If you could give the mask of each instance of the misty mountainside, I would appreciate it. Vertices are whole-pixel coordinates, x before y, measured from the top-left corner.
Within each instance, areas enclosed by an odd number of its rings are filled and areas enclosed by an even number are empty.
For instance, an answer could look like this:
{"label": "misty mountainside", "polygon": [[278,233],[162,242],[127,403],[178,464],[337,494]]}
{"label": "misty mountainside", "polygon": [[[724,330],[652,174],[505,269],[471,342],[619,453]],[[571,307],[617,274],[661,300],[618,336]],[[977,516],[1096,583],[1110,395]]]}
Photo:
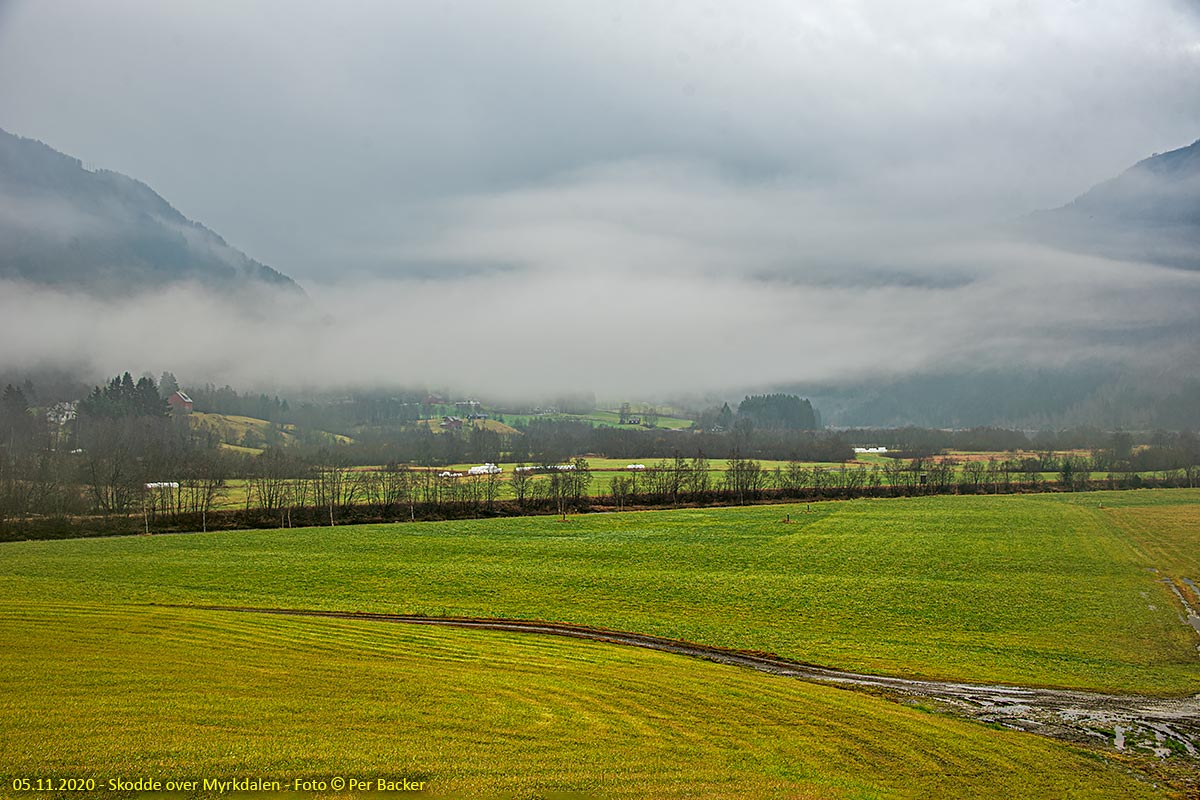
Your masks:
{"label": "misty mountainside", "polygon": [[303,292],[291,278],[245,255],[203,225],[189,220],[147,185],[117,172],[85,169],[81,162],[42,143],[0,131],[0,277],[102,293],[119,293],[189,280],[223,292],[258,286]]}
{"label": "misty mountainside", "polygon": [[1200,139],[1189,146],[1147,158],[1117,176],[1094,187],[1065,206],[1031,215],[1025,226],[1037,239],[1065,249],[1125,260],[1143,261],[1190,270],[1200,270],[1200,144]]}
{"label": "misty mountainside", "polygon": [[[1109,429],[1195,429],[1200,423],[1200,314],[1172,312],[1174,301],[1185,303],[1196,285],[1184,272],[1142,280],[1143,264],[1190,272],[1200,271],[1200,143],[1147,158],[1060,208],[1032,213],[1018,224],[1016,234],[1062,251],[1128,262],[1128,273],[1139,276],[1114,285],[1110,291],[1127,305],[1098,303],[1095,317],[1059,326],[1042,341],[1030,340],[1031,349],[1079,351],[1081,355],[1056,368],[989,358],[986,347],[980,350],[978,366],[930,366],[909,374],[881,374],[875,379],[771,387],[812,397],[828,424],[838,427],[892,427],[913,426],[967,428],[985,426],[1038,429],[1092,426]],[[1141,311],[1162,307],[1159,319]],[[1083,345],[1095,350],[1084,358]]]}
{"label": "misty mountainside", "polygon": [[1086,364],[1066,369],[1026,368],[997,368],[975,371],[942,371],[823,386],[812,385],[786,387],[791,391],[805,392],[822,411],[825,423],[835,427],[870,427],[887,428],[911,426],[941,428],[1001,427],[1030,430],[1084,427],[1133,430],[1183,430],[1200,428],[1200,380],[1193,373],[1159,368],[1127,369]]}

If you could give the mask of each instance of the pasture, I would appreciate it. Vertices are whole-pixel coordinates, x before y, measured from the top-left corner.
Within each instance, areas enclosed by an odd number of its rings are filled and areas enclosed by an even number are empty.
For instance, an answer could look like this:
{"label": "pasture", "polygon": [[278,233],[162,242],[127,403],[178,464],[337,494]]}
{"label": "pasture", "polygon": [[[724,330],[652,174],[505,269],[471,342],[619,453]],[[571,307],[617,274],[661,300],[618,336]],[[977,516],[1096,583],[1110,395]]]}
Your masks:
{"label": "pasture", "polygon": [[[285,446],[296,442],[298,435],[297,426],[293,424],[276,424],[267,420],[251,417],[197,411],[187,414],[187,423],[194,430],[208,430],[220,440],[222,449],[249,455],[261,454],[265,445],[272,442]],[[353,439],[345,435],[316,431],[315,434],[326,438],[331,445],[352,443]]]}
{"label": "pasture", "polygon": [[[525,425],[538,420],[563,421],[576,421],[617,428],[622,427],[638,429],[641,425],[621,425],[619,412],[614,410],[596,409],[586,414],[569,414],[565,413],[543,414],[499,414],[510,425],[520,424]],[[680,416],[672,416],[663,410],[655,421],[654,427],[661,429],[684,430],[691,428],[696,422],[692,419]],[[633,416],[641,418],[641,412],[633,412]]]}
{"label": "pasture", "polygon": [[[490,431],[494,433],[506,435],[520,435],[519,431],[507,424],[493,419],[463,420],[464,429],[471,428]],[[436,418],[417,421],[417,425],[427,428],[435,434],[447,433],[448,429],[441,427],[441,420]]]}
{"label": "pasture", "polygon": [[0,600],[18,605],[33,599],[67,604],[200,603],[542,619],[622,629],[728,647],[764,651],[808,662],[874,673],[1114,691],[1182,694],[1200,691],[1196,632],[1180,622],[1178,600],[1162,577],[1200,577],[1200,548],[1192,547],[1200,490],[1159,490],[1071,495],[939,497],[572,516],[566,522],[550,517],[14,543],[0,546]]}
{"label": "pasture", "polygon": [[[337,775],[426,781],[433,795],[543,797],[562,792],[619,797],[941,798],[955,796],[1022,798],[1167,797],[1119,762],[1063,743],[928,713],[875,697],[644,650],[564,639],[338,620],[310,620],[99,603],[59,604],[27,598],[0,610],[0,660],[7,682],[0,700],[0,785],[9,787],[15,777],[62,776],[161,780],[248,777],[281,781]],[[131,794],[100,791],[72,796],[127,797]],[[216,797],[202,790],[174,796]],[[332,797],[302,791],[296,797]]]}

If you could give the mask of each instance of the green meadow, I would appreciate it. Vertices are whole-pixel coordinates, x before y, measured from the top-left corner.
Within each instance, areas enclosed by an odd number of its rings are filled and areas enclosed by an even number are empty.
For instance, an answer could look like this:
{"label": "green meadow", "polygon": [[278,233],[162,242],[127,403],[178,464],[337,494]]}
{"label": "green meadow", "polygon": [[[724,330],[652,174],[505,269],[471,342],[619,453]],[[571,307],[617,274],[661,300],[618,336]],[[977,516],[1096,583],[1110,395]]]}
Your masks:
{"label": "green meadow", "polygon": [[[0,660],[6,680],[0,699],[0,796],[48,797],[47,793],[10,794],[13,779],[70,776],[98,781],[257,778],[292,786],[295,779],[346,778],[423,781],[434,796],[475,797],[665,797],[911,798],[1152,798],[1169,796],[1116,759],[1048,739],[954,719],[857,693],[649,651],[567,639],[407,626],[379,622],[301,619],[94,603],[75,605],[29,597],[0,609]],[[168,796],[101,791],[60,795],[64,797],[219,797],[201,788]],[[348,797],[351,793],[301,792],[292,797]]]}
{"label": "green meadow", "polygon": [[905,498],[773,506],[548,517],[0,544],[0,598],[7,606],[39,602],[100,606],[154,603],[226,604],[541,619],[601,626],[773,653],[813,663],[876,673],[1116,691],[1178,694],[1200,692],[1200,668],[1195,631],[1180,623],[1178,601],[1162,577],[1200,579],[1200,548],[1194,545],[1200,490],[1160,490],[1085,494]]}
{"label": "green meadow", "polygon": [[[561,413],[537,415],[527,414],[498,414],[494,416],[501,417],[510,425],[520,424],[524,425],[541,420],[562,421],[576,421],[612,427],[623,427],[633,429],[640,429],[642,425],[621,425],[619,411],[597,409],[585,414],[573,414]],[[679,416],[670,416],[664,410],[655,421],[655,427],[661,429],[682,430],[691,428],[696,422],[692,419]],[[643,416],[640,412],[634,412],[630,415],[640,418]],[[457,412],[447,411],[452,414]]]}

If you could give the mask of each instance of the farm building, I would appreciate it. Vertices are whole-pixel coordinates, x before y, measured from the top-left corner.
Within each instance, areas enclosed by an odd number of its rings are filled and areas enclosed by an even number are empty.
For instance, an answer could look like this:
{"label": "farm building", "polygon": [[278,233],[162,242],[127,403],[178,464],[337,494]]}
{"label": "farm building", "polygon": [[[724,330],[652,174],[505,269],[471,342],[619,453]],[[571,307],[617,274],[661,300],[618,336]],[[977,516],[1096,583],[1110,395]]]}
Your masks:
{"label": "farm building", "polygon": [[167,402],[173,414],[190,414],[193,410],[193,402],[187,394],[180,390],[173,393],[167,398]]}
{"label": "farm building", "polygon": [[63,425],[77,418],[77,402],[73,401],[69,402],[61,402],[53,404],[46,412],[47,420],[51,423],[57,425]]}

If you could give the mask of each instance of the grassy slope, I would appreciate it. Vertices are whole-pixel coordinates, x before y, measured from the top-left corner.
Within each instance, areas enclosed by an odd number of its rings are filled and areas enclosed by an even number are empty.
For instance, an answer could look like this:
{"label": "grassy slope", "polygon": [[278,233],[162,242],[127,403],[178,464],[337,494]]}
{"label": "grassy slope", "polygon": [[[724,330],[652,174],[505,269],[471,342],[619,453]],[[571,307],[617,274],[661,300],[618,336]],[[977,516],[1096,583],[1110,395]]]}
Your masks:
{"label": "grassy slope", "polygon": [[660,653],[570,640],[332,620],[300,620],[170,609],[35,605],[0,609],[0,658],[7,690],[0,694],[0,785],[9,787],[14,776],[80,776],[168,779],[218,777],[394,776],[430,781],[435,792],[469,796],[543,796],[556,790],[636,797],[936,798],[958,796],[1021,798],[1162,797],[1114,762],[1054,741],[929,714],[867,696]]}
{"label": "grassy slope", "polygon": [[[216,431],[224,443],[236,445],[240,443],[248,431],[253,431],[266,438],[274,424],[266,420],[243,416],[212,413],[194,412],[187,417],[189,423],[193,428],[208,427]],[[294,426],[288,426],[279,433],[286,442],[294,438]]]}
{"label": "grassy slope", "polygon": [[[621,425],[619,412],[615,411],[598,409],[588,414],[581,415],[564,413],[548,415],[500,414],[507,423],[514,425],[519,424],[526,425],[535,420],[570,421],[581,421],[603,426],[627,428],[633,430],[641,429],[641,425]],[[695,421],[687,418],[661,415],[656,422],[656,427],[660,429],[682,430],[691,428]],[[634,413],[633,416],[641,417],[641,413]]]}
{"label": "grassy slope", "polygon": [[218,446],[220,449],[244,455],[258,456],[264,452],[264,448],[247,447],[245,446],[221,442]]}
{"label": "grassy slope", "polygon": [[[1106,510],[1107,515],[1134,540],[1139,555],[1162,585],[1173,587],[1195,613],[1200,613],[1200,504],[1140,506],[1127,501],[1110,504]],[[1172,602],[1173,609],[1179,605]]]}
{"label": "grassy slope", "polygon": [[[248,431],[253,431],[265,439],[270,435],[275,424],[267,420],[243,416],[201,412],[193,412],[186,417],[193,428],[205,426],[215,430],[224,444],[237,446],[241,449],[261,452],[260,448],[241,448],[240,444]],[[296,425],[285,424],[278,432],[285,444],[293,442],[296,437]],[[350,443],[354,440],[345,435],[320,432],[339,443]]]}
{"label": "grassy slope", "polygon": [[[499,434],[512,435],[519,435],[519,431],[504,423],[492,419],[478,420],[464,420],[464,431],[468,427],[491,431]],[[426,427],[434,433],[444,433],[448,431],[440,426],[441,418],[421,420],[418,424]]]}
{"label": "grassy slope", "polygon": [[1142,498],[1135,495],[1130,497],[1117,496],[1105,503],[1107,515],[1136,541],[1140,553],[1144,559],[1162,572],[1189,578],[1200,584],[1200,504],[1136,505],[1131,502]]}
{"label": "grassy slope", "polygon": [[[1200,666],[1192,630],[1180,624],[1173,595],[1149,570],[1155,560],[1112,519],[1117,504],[1133,517],[1200,505],[1200,491],[1171,491],[987,497],[943,497],[571,517],[565,524],[552,517],[10,544],[0,545],[0,601],[228,603],[551,619],[620,628],[720,645],[770,651],[806,661],[873,672],[1111,690],[1179,693],[1200,691]],[[1144,535],[1168,548],[1182,534],[1177,527],[1152,525]],[[1177,557],[1195,567],[1195,549]],[[795,524],[779,522],[789,512]]]}
{"label": "grassy slope", "polygon": [[[578,418],[613,427],[621,427],[619,411],[596,410],[591,413]],[[655,423],[656,427],[668,429],[689,429],[695,422],[690,419],[679,417],[673,417],[663,414],[658,417]],[[644,417],[636,412],[633,416]]]}

